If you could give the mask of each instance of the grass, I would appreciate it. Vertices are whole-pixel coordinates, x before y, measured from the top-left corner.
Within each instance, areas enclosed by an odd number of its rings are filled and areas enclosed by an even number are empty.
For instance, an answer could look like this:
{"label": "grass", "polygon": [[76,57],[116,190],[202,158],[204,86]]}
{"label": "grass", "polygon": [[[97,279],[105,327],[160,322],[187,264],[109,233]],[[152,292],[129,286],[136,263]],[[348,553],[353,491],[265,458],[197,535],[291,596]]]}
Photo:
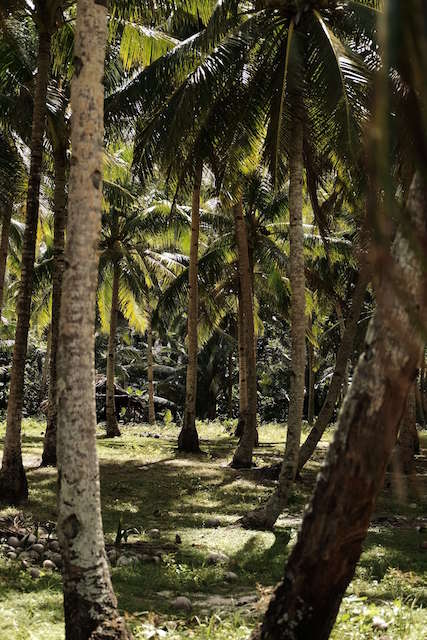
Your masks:
{"label": "grass", "polygon": [[[227,466],[235,444],[226,429],[227,423],[199,423],[203,456],[181,457],[175,450],[177,428],[172,424],[150,428],[146,424],[123,428],[123,438],[110,440],[98,432],[104,529],[107,541],[112,543],[120,517],[125,527],[160,528],[162,540],[173,542],[177,533],[183,539],[178,551],[165,556],[162,563],[112,568],[112,577],[120,608],[127,617],[136,638],[239,640],[248,637],[261,612],[256,606],[238,606],[232,599],[258,594],[263,602],[282,575],[286,556],[295,539],[303,507],[308,498],[326,446],[325,442],[292,494],[288,510],[280,519],[274,534],[241,530],[230,526],[237,518],[256,505],[271,491],[272,482],[259,482],[254,472],[232,470]],[[406,518],[371,527],[355,577],[347,592],[332,636],[334,640],[368,640],[376,638],[411,640],[424,638],[427,625],[427,551],[420,548],[422,537],[413,524],[415,518],[426,513],[425,457],[420,460],[419,485],[404,503],[397,501],[389,488],[383,491],[376,513]],[[34,581],[15,564],[0,557],[0,640],[60,640],[64,638],[60,574],[46,574]],[[56,519],[55,470],[38,468],[41,452],[44,423],[27,419],[24,423],[23,448],[30,489],[30,500],[23,510],[39,521]],[[256,456],[258,466],[280,460],[285,434],[283,425],[264,425],[260,431],[260,446]],[[175,595],[187,595],[194,604],[192,615],[178,615],[170,606]],[[206,559],[209,551],[221,551],[229,556],[231,562],[225,567],[207,565]],[[238,579],[230,585],[225,582],[225,570],[237,573]],[[222,525],[215,529],[207,526],[214,516]],[[144,533],[129,540],[147,539]],[[0,515],[14,511],[5,509]]]}

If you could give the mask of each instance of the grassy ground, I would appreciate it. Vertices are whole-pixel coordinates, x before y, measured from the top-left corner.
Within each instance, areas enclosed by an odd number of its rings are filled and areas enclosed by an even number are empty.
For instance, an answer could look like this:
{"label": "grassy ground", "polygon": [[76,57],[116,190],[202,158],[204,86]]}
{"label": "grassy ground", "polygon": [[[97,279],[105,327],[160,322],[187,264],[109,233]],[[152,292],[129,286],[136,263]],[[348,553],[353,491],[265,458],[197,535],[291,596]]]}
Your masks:
{"label": "grassy ground", "polygon": [[[303,507],[309,496],[326,444],[309,467],[291,497],[288,510],[281,518],[274,534],[242,530],[231,526],[236,519],[262,500],[271,490],[272,482],[259,482],[255,472],[234,471],[228,467],[234,444],[222,423],[199,424],[203,456],[178,457],[175,447],[177,432],[176,426],[149,428],[145,426],[123,427],[123,438],[108,441],[99,430],[99,448],[104,527],[107,541],[113,542],[119,519],[125,527],[159,528],[162,540],[173,542],[177,533],[183,539],[178,551],[166,555],[160,565],[146,564],[111,569],[120,608],[127,617],[137,638],[237,640],[248,637],[273,586],[281,577],[286,556],[294,542]],[[427,626],[427,553],[420,545],[427,535],[417,531],[415,519],[427,515],[426,494],[427,453],[425,448],[419,463],[418,485],[410,490],[404,501],[395,498],[391,489],[384,490],[377,508],[378,519],[371,528],[357,572],[345,598],[332,636],[334,640],[396,639],[413,640],[425,638]],[[0,640],[59,640],[64,638],[60,575],[45,573],[35,581],[17,565],[0,557]],[[30,501],[23,511],[40,521],[56,519],[55,470],[39,469],[44,423],[28,419],[24,425],[23,446],[30,490]],[[260,447],[257,454],[258,466],[278,460],[283,447],[285,430],[279,425],[265,425],[260,431]],[[187,595],[193,603],[193,613],[179,615],[170,605],[176,595]],[[225,567],[207,565],[207,556],[212,550],[228,554],[230,561]],[[230,585],[225,582],[225,571],[237,573],[238,579]],[[221,522],[217,529],[207,526],[213,517]],[[130,539],[135,541],[147,539],[143,533]],[[255,594],[262,604],[253,604]],[[0,510],[0,516],[12,511]]]}

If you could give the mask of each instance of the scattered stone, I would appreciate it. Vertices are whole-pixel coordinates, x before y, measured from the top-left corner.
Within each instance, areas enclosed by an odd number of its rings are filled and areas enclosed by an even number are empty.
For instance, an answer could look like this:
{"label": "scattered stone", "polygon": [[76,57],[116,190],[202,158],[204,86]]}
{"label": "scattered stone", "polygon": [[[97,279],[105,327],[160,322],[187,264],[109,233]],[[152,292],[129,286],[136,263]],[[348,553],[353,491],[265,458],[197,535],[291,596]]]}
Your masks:
{"label": "scattered stone", "polygon": [[229,562],[229,558],[227,555],[220,552],[211,552],[207,557],[207,563],[211,565],[215,565],[224,564],[228,562]]}
{"label": "scattered stone", "polygon": [[172,606],[176,609],[187,612],[190,612],[192,608],[192,604],[189,598],[188,598],[184,596],[179,596],[172,601]]}
{"label": "scattered stone", "polygon": [[58,566],[61,564],[62,564],[62,557],[60,553],[52,553],[50,557],[50,560],[53,562]]}
{"label": "scattered stone", "polygon": [[28,568],[30,565],[28,561],[24,559],[24,560],[21,561],[21,564],[23,568]]}
{"label": "scattered stone", "polygon": [[181,544],[182,542],[182,540],[179,534],[176,534],[175,539],[175,543],[177,544]]}
{"label": "scattered stone", "polygon": [[34,560],[37,561],[40,559],[40,554],[36,551],[32,549],[28,551],[28,556],[29,558]]}
{"label": "scattered stone", "polygon": [[373,627],[378,629],[385,630],[387,629],[389,625],[388,624],[384,619],[378,616],[374,616],[372,621],[372,625]]}
{"label": "scattered stone", "polygon": [[225,580],[229,582],[233,582],[237,580],[238,580],[238,575],[235,573],[231,571],[225,573]]}
{"label": "scattered stone", "polygon": [[34,544],[33,543],[32,550],[33,550],[37,552],[38,554],[42,554],[44,551],[44,547],[42,544],[38,543]]}
{"label": "scattered stone", "polygon": [[8,538],[8,545],[13,548],[16,548],[20,546],[20,542],[18,538],[14,536],[12,536]]}
{"label": "scattered stone", "polygon": [[155,539],[159,539],[160,537],[160,533],[159,529],[154,528],[147,531],[147,534],[150,538]]}
{"label": "scattered stone", "polygon": [[47,570],[53,570],[57,568],[55,564],[55,563],[50,560],[44,560],[43,563],[43,568]]}
{"label": "scattered stone", "polygon": [[31,568],[29,572],[30,576],[34,579],[35,579],[39,578],[41,574],[40,575],[40,570],[36,568]]}
{"label": "scattered stone", "polygon": [[56,540],[51,540],[49,543],[49,549],[55,552],[59,552],[60,550],[60,546],[58,541]]}
{"label": "scattered stone", "polygon": [[35,535],[30,533],[30,535],[29,533],[26,539],[26,543],[29,545],[32,545],[36,543],[37,541],[37,539]]}
{"label": "scattered stone", "polygon": [[14,552],[11,551],[7,553],[7,558],[11,560],[13,560],[17,559],[17,554]]}
{"label": "scattered stone", "polygon": [[220,518],[210,518],[205,521],[205,527],[208,528],[217,528],[221,526],[221,521],[218,519]]}
{"label": "scattered stone", "polygon": [[117,563],[116,563],[118,567],[123,566],[128,566],[133,564],[133,559],[130,557],[124,556],[120,556],[117,561]]}

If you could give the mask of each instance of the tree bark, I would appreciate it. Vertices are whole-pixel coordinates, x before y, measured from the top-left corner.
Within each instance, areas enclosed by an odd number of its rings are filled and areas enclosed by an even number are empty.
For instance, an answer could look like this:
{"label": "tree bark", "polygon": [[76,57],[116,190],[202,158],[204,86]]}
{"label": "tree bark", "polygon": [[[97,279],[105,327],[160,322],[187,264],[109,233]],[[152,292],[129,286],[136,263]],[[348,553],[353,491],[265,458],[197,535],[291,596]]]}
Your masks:
{"label": "tree bark", "polygon": [[231,420],[233,417],[233,352],[231,349],[228,356],[228,386],[227,391],[228,416]]}
{"label": "tree bark", "polygon": [[292,145],[290,151],[289,211],[290,215],[289,235],[290,241],[290,265],[291,305],[290,315],[291,333],[291,367],[290,394],[287,435],[284,458],[281,469],[277,488],[264,505],[243,517],[241,521],[242,526],[263,529],[272,528],[287,502],[290,490],[297,472],[301,433],[305,378],[305,337],[306,329],[305,306],[304,243],[302,204],[303,192],[303,123],[297,114],[294,120],[292,134]]}
{"label": "tree bark", "polygon": [[8,205],[3,212],[0,246],[0,323],[1,321],[1,315],[3,306],[4,290],[6,271],[7,261],[9,246],[9,236],[12,213],[12,207]]}
{"label": "tree bark", "polygon": [[235,468],[247,468],[252,466],[253,449],[256,445],[257,437],[257,422],[256,418],[257,404],[256,369],[254,343],[254,327],[252,281],[249,257],[247,232],[244,218],[242,196],[233,208],[238,252],[239,283],[240,289],[239,310],[241,301],[242,315],[240,329],[242,334],[246,365],[247,410],[244,414],[244,423],[243,432],[233,457],[231,466]]}
{"label": "tree bark", "polygon": [[[305,513],[299,537],[286,565],[284,579],[276,590],[266,613],[261,630],[254,636],[263,640],[326,640],[329,636],[346,589],[354,574],[378,494],[382,487],[386,468],[394,445],[409,389],[414,380],[423,346],[419,328],[427,314],[426,279],[424,270],[407,239],[398,232],[393,247],[393,265],[389,261],[377,290],[377,309],[369,325],[364,349],[339,416],[337,430],[315,488],[310,504]],[[420,179],[416,176],[412,184],[407,209],[414,236],[422,242],[421,255],[425,254],[426,236],[427,198],[421,187]]]}
{"label": "tree bark", "polygon": [[247,415],[248,409],[247,378],[247,366],[245,342],[245,330],[242,297],[239,285],[238,304],[238,347],[239,369],[239,414],[238,421],[234,435],[240,438],[243,434],[245,426],[245,420]]}
{"label": "tree bark", "polygon": [[117,610],[117,603],[112,587],[105,553],[100,504],[99,469],[96,446],[96,428],[94,350],[95,311],[102,198],[104,63],[107,34],[107,10],[99,0],[78,0],[75,48],[75,73],[72,84],[71,101],[73,112],[71,143],[72,151],[66,255],[61,304],[58,361],[58,534],[63,560],[63,585],[66,640],[124,640],[130,637]]}
{"label": "tree bark", "polygon": [[416,426],[416,413],[415,382],[408,394],[405,411],[400,425],[398,442],[393,453],[390,466],[392,473],[396,475],[395,482],[397,486],[398,493],[402,493],[399,484],[399,476],[403,475],[408,476],[415,474],[415,455],[419,453],[420,447],[419,438]]}
{"label": "tree bark", "polygon": [[148,311],[147,341],[147,367],[148,389],[148,414],[149,424],[153,426],[156,422],[154,398],[153,365],[153,339],[151,315],[151,308]]}
{"label": "tree bark", "polygon": [[[308,379],[308,391],[307,414],[307,420],[310,425],[312,425],[314,419],[315,401],[315,384],[314,361],[314,348],[313,344],[309,340],[308,344],[307,353]],[[309,329],[312,330],[312,320],[310,316],[309,323]]]}
{"label": "tree bark", "polygon": [[189,272],[189,291],[187,332],[188,346],[188,359],[186,381],[186,394],[184,420],[178,439],[178,450],[186,452],[196,452],[200,451],[198,435],[195,422],[196,416],[197,383],[198,325],[198,259],[200,216],[200,195],[203,164],[198,162],[195,171],[194,185],[192,199],[191,238]]}
{"label": "tree bark", "polygon": [[39,403],[41,403],[45,398],[46,391],[48,387],[49,375],[49,365],[51,356],[52,336],[52,332],[51,325],[49,325],[48,330],[46,351],[42,369],[42,373],[39,398]]}
{"label": "tree bark", "polygon": [[113,272],[112,293],[110,319],[110,324],[107,359],[106,394],[106,434],[108,438],[117,437],[121,435],[116,415],[115,394],[115,371],[116,349],[116,341],[119,297],[119,287],[120,267],[119,262],[116,258],[113,265]]}
{"label": "tree bark", "polygon": [[50,353],[49,378],[47,425],[44,440],[42,459],[42,466],[56,466],[57,459],[56,452],[57,418],[57,359],[59,332],[59,322],[64,261],[65,232],[67,213],[67,195],[66,190],[67,174],[67,167],[66,144],[57,143],[54,155],[55,175],[54,206],[54,252],[52,286],[51,349]]}
{"label": "tree bark", "polygon": [[18,504],[28,499],[28,487],[22,460],[21,435],[24,377],[29,327],[38,219],[43,145],[46,116],[46,97],[49,74],[51,35],[49,31],[41,31],[39,35],[37,66],[38,71],[36,76],[32,123],[30,170],[26,206],[26,219],[21,266],[21,277],[17,309],[17,321],[9,393],[6,434],[0,478],[0,498],[11,504]]}
{"label": "tree bark", "polygon": [[302,446],[299,453],[298,471],[302,471],[301,470],[313,454],[326,428],[329,424],[331,419],[342,387],[343,381],[346,375],[346,367],[352,351],[353,345],[369,279],[367,267],[363,267],[359,274],[353,294],[350,310],[337,354],[336,362],[334,371],[325,400],[314,425]]}

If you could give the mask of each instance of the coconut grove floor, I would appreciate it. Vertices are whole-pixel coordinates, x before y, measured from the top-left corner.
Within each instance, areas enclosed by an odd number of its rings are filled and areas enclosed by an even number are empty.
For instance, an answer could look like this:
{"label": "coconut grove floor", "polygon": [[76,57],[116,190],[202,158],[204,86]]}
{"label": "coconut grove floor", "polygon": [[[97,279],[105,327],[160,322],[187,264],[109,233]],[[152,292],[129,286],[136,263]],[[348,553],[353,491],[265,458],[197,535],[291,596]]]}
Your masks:
{"label": "coconut grove floor", "polygon": [[[176,640],[182,638],[235,640],[246,638],[260,617],[273,585],[281,578],[285,559],[295,539],[303,508],[308,498],[331,433],[327,434],[324,442],[293,491],[287,512],[280,518],[274,534],[242,530],[233,525],[237,519],[266,496],[275,483],[261,479],[257,471],[236,471],[227,467],[236,441],[230,436],[231,424],[218,421],[198,424],[203,455],[182,457],[176,451],[177,426],[173,425],[150,427],[146,425],[123,426],[121,439],[106,440],[100,427],[98,434],[104,527],[107,544],[113,543],[120,519],[124,528],[137,527],[141,533],[130,535],[127,550],[149,540],[148,530],[158,529],[161,537],[150,543],[166,548],[159,563],[148,561],[112,567],[112,577],[120,608],[137,638]],[[385,640],[418,640],[426,637],[427,621],[427,548],[427,482],[427,438],[424,434],[422,454],[418,458],[418,483],[400,498],[390,486],[385,489],[379,502],[357,572],[345,598],[332,636],[334,640],[367,640],[374,638]],[[0,640],[59,640],[64,638],[62,610],[61,579],[59,572],[42,571],[40,577],[33,579],[18,560],[10,560],[0,555]],[[55,470],[39,468],[45,423],[26,419],[23,428],[23,451],[30,489],[30,500],[20,516],[41,523],[56,520]],[[263,425],[260,430],[260,446],[255,457],[258,468],[280,459],[286,430],[282,425]],[[177,608],[176,596],[186,596],[192,604],[191,611]],[[16,514],[16,509],[0,509],[0,520]]]}

